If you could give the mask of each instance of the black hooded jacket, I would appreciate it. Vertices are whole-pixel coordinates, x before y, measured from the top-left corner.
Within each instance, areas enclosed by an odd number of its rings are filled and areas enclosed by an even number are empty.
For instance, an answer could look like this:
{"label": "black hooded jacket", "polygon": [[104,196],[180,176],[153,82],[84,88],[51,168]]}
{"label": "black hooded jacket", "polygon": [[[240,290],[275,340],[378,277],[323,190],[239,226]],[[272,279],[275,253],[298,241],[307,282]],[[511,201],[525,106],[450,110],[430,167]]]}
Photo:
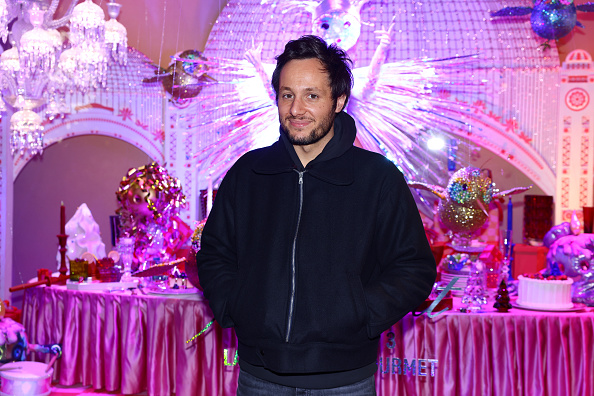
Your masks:
{"label": "black hooded jacket", "polygon": [[333,137],[320,155],[303,168],[291,144],[283,136],[272,146],[252,151],[241,157],[224,178],[201,238],[201,248],[197,256],[200,282],[217,321],[224,327],[234,327],[238,338],[240,361],[281,374],[304,374],[349,371],[368,366],[376,361],[380,334],[421,303],[428,295],[435,280],[436,267],[415,202],[401,172],[383,156],[353,146],[356,130],[354,120],[342,111],[335,120]]}

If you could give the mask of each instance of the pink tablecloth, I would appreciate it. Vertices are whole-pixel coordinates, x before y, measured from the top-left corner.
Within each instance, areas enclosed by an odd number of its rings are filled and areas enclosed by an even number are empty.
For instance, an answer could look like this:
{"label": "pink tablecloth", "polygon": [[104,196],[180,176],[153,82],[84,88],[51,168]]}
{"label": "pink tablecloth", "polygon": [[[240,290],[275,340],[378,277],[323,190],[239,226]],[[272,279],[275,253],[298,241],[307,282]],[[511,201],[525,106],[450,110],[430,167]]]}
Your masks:
{"label": "pink tablecloth", "polygon": [[[187,349],[185,342],[204,327],[213,317],[205,302],[171,298],[113,293],[68,291],[61,287],[30,288],[25,294],[23,318],[30,340],[37,343],[61,342],[65,353],[57,367],[56,378],[63,386],[79,383],[109,390],[121,389],[123,393],[135,393],[146,390],[149,395],[234,395],[239,367],[224,365],[223,350],[229,350],[229,364],[235,352],[236,341],[232,333],[215,325]],[[594,395],[594,314],[589,311],[561,313],[529,311],[514,309],[508,313],[487,312],[475,314],[465,314],[451,311],[433,318],[408,315],[381,336],[376,382],[379,395],[439,396],[480,395],[523,396]]]}
{"label": "pink tablecloth", "polygon": [[118,390],[126,394],[138,393],[146,390],[150,396],[168,396],[175,392],[179,396],[235,394],[238,370],[234,367],[224,365],[223,351],[226,347],[234,355],[236,348],[235,338],[230,330],[222,330],[216,323],[194,342],[186,344],[187,340],[204,328],[212,318],[212,313],[204,301],[148,295],[132,295],[128,292],[115,293],[71,291],[63,287],[53,286],[32,288],[26,291],[23,310],[23,320],[29,339],[36,343],[60,342],[63,347],[63,355],[56,365],[55,377],[61,385],[85,384],[97,389]]}
{"label": "pink tablecloth", "polygon": [[[499,313],[487,308],[488,312],[469,314],[449,311],[432,319],[425,315],[417,317],[407,316],[381,336],[380,352],[381,366],[376,376],[378,395],[459,396],[483,396],[487,395],[520,396],[594,395],[594,315],[589,308],[581,312],[537,312],[515,308],[507,313]],[[409,369],[404,376],[403,361],[406,357],[408,365],[415,364],[414,374]],[[418,366],[422,359],[425,367],[419,376]],[[431,364],[433,359],[434,377],[430,374]],[[401,369],[398,375],[398,363]]]}

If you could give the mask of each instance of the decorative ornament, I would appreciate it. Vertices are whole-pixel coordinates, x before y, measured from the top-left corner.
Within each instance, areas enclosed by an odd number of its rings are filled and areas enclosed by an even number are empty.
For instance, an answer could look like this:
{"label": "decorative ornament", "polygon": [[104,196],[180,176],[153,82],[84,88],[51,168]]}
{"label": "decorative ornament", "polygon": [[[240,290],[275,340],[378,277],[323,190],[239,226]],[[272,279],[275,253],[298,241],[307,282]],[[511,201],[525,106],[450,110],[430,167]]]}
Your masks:
{"label": "decorative ornament", "polygon": [[185,205],[185,198],[179,180],[169,175],[165,168],[154,162],[148,165],[131,169],[120,183],[120,188],[115,194],[121,206],[116,212],[120,217],[120,230],[125,237],[135,237],[135,267],[150,260],[157,259],[161,262],[166,262],[178,247],[188,238],[190,233],[183,230],[184,223],[177,217],[181,208]]}
{"label": "decorative ornament", "polygon": [[589,2],[576,6],[572,0],[536,0],[533,7],[507,7],[495,12],[491,12],[491,17],[510,17],[530,15],[530,21],[532,29],[537,35],[548,40],[555,40],[565,36],[573,30],[575,26],[584,27],[577,19],[577,11],[590,12],[594,12],[594,3]]}
{"label": "decorative ornament", "polygon": [[166,70],[160,68],[155,71],[156,77],[143,79],[143,83],[149,84],[161,81],[164,89],[170,94],[172,102],[183,102],[186,100],[197,96],[205,86],[217,81],[206,73],[209,69],[209,61],[200,51],[194,50],[186,50],[174,56],[172,61]]}
{"label": "decorative ornament", "polygon": [[193,233],[191,239],[192,248],[197,252],[201,247],[201,238],[202,232],[206,223],[207,219],[204,219],[196,223],[196,228]]}
{"label": "decorative ornament", "polygon": [[507,312],[512,308],[506,282],[504,278],[499,285],[497,292],[496,299],[495,297],[496,302],[494,303],[493,307],[497,309],[497,311],[502,313]]}
{"label": "decorative ornament", "polygon": [[446,188],[439,186],[409,181],[408,185],[413,188],[417,188],[432,192],[441,199],[437,210],[441,223],[459,237],[461,243],[468,239],[485,224],[489,217],[488,206],[492,200],[502,198],[508,195],[516,194],[527,190],[532,187],[518,187],[501,192],[495,189],[494,183],[479,168],[468,167],[457,170],[451,177]]}
{"label": "decorative ornament", "polygon": [[470,264],[470,256],[466,253],[453,253],[455,254],[447,255],[446,260],[447,266],[449,270],[460,271],[465,265]]}
{"label": "decorative ornament", "polygon": [[572,213],[570,225],[571,230],[574,235],[579,235],[582,231],[582,223],[579,218],[576,210],[573,210]]}
{"label": "decorative ornament", "polygon": [[201,236],[205,225],[207,220],[204,219],[196,223],[196,227],[191,237],[191,248],[187,256],[184,269],[190,282],[202,291],[199,280],[197,264],[196,259],[196,253],[200,250]]}
{"label": "decorative ornament", "polygon": [[[357,42],[361,32],[361,8],[371,0],[325,0],[321,1],[307,0],[277,0],[272,3],[277,4],[278,10],[284,14],[296,11],[306,11],[312,15],[312,34],[320,37],[325,40],[328,44],[335,44],[346,50],[352,48]],[[266,4],[266,0],[262,1]]]}
{"label": "decorative ornament", "polygon": [[205,327],[191,338],[186,341],[186,344],[192,342],[203,334],[213,325],[214,321],[214,319],[207,323]]}
{"label": "decorative ornament", "polygon": [[[77,209],[74,215],[68,221],[65,225],[65,232],[68,236],[67,245],[67,257],[72,260],[83,257],[84,253],[90,253],[94,257],[106,257],[106,252],[105,245],[102,240],[99,225],[95,220],[91,212],[86,203],[82,203]],[[59,248],[56,254],[57,266],[59,268],[61,260]]]}
{"label": "decorative ornament", "polygon": [[312,33],[322,38],[329,44],[335,44],[346,50],[352,48],[357,42],[361,32],[361,18],[360,13],[362,6],[370,0],[355,0],[347,1],[327,0],[321,2],[314,10],[312,14]]}
{"label": "decorative ornament", "polygon": [[480,260],[476,260],[472,265],[461,302],[464,306],[464,312],[477,312],[481,310],[483,306],[487,304],[486,282],[485,281],[484,265]]}
{"label": "decorative ornament", "polygon": [[[386,28],[374,31],[378,44],[369,65],[352,68],[354,84],[346,111],[357,121],[357,137],[360,147],[382,154],[399,168],[407,179],[432,184],[445,184],[447,176],[442,171],[443,165],[450,160],[446,150],[428,152],[427,144],[432,138],[439,137],[447,140],[457,132],[471,129],[464,114],[473,112],[472,105],[465,106],[455,97],[479,90],[476,80],[464,77],[463,69],[470,70],[475,56],[450,57],[439,60],[424,59],[408,60],[386,63],[394,22]],[[215,186],[239,156],[250,150],[269,145],[279,138],[278,111],[270,85],[274,65],[263,63],[261,53],[263,45],[254,43],[244,54],[245,59],[211,59],[210,65],[225,71],[225,75],[234,78],[221,77],[221,84],[228,84],[229,93],[204,102],[205,114],[214,114],[203,122],[202,126],[221,130],[220,139],[195,154],[196,163],[205,178],[209,178]],[[279,1],[273,1],[275,12],[289,13],[307,10],[313,13],[316,6],[345,9],[355,5],[354,1]],[[420,209],[428,215],[433,208],[433,200],[428,201],[421,192],[414,195]],[[214,116],[218,108],[227,108],[226,116]],[[459,163],[453,154],[450,161]],[[461,149],[466,143],[459,143]],[[359,7],[364,2],[356,2]]]}
{"label": "decorative ornament", "polygon": [[565,99],[565,103],[568,108],[574,111],[580,111],[584,109],[588,106],[590,100],[589,95],[587,91],[581,88],[573,88],[566,93]]}

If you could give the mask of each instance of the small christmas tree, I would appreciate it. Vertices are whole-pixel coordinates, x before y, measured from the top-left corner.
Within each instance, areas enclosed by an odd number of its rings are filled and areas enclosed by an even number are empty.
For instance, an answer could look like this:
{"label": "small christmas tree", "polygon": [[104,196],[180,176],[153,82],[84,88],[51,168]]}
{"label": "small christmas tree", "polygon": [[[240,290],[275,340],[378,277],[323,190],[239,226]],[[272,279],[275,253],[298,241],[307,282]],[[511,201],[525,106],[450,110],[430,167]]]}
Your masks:
{"label": "small christmas tree", "polygon": [[507,311],[513,307],[510,303],[509,292],[508,294],[506,282],[504,278],[500,284],[497,291],[496,301],[493,306],[495,308],[500,312],[509,312]]}

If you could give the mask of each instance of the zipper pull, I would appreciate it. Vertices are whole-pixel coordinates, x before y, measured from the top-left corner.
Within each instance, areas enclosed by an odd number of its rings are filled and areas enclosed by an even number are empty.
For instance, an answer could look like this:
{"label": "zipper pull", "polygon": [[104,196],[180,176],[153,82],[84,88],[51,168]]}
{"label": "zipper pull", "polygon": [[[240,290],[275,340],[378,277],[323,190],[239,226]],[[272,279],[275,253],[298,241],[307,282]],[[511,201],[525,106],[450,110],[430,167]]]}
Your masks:
{"label": "zipper pull", "polygon": [[302,185],[303,183],[303,176],[304,172],[298,172],[299,174],[299,184]]}

